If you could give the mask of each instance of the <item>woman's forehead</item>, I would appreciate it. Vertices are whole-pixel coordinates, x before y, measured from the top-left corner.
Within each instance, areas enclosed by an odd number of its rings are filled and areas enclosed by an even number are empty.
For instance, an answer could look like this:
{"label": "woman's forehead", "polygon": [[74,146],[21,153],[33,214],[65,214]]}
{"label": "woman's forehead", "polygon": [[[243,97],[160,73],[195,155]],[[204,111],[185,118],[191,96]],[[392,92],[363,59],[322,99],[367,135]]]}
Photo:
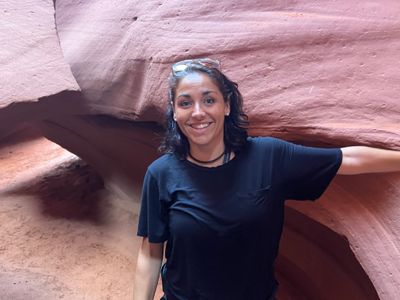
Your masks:
{"label": "woman's forehead", "polygon": [[219,91],[218,87],[208,75],[199,73],[190,73],[181,79],[176,89],[177,93],[184,90],[188,90],[197,89],[213,91]]}

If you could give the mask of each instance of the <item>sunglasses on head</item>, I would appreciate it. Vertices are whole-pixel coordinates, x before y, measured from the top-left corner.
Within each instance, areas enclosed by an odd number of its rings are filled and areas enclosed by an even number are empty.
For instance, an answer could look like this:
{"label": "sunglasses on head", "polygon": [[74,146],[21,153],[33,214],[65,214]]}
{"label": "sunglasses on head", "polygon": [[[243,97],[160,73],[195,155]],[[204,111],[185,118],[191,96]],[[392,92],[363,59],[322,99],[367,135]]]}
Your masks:
{"label": "sunglasses on head", "polygon": [[207,68],[214,68],[219,70],[221,65],[219,61],[217,60],[212,59],[208,58],[200,58],[198,59],[192,59],[184,60],[177,62],[172,65],[172,71],[173,75],[177,75],[182,72],[186,71],[187,68],[191,66],[203,66]]}

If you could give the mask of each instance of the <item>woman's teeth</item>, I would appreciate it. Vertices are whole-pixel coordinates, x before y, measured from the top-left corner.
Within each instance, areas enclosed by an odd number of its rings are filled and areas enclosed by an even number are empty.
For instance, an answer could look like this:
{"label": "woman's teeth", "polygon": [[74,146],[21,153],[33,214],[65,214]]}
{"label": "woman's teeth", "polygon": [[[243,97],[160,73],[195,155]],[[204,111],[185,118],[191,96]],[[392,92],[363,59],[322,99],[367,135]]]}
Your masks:
{"label": "woman's teeth", "polygon": [[190,126],[196,129],[202,129],[207,127],[212,123],[203,123],[199,124],[193,124]]}

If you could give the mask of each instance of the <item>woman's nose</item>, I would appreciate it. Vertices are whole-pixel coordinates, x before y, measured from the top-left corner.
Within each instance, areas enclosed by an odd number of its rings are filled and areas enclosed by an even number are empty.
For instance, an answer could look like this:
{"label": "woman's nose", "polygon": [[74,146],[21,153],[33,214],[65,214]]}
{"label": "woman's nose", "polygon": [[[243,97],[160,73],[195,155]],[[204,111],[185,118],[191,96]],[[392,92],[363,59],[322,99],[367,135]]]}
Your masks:
{"label": "woman's nose", "polygon": [[201,104],[199,103],[195,103],[194,107],[193,108],[192,116],[195,117],[202,117],[206,114],[205,113]]}

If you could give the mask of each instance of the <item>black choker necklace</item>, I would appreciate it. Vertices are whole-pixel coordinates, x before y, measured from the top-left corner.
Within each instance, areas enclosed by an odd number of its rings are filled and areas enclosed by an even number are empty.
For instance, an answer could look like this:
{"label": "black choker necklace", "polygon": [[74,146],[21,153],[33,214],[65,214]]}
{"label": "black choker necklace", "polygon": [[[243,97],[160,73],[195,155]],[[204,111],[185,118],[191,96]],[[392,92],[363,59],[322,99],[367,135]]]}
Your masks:
{"label": "black choker necklace", "polygon": [[[192,156],[190,152],[188,154],[189,157],[193,160],[198,163],[205,164],[210,164],[215,162],[222,158],[225,154],[226,156],[226,152],[224,149],[224,152],[216,158],[208,161],[205,161],[199,160]],[[225,164],[225,159],[224,162]]]}

